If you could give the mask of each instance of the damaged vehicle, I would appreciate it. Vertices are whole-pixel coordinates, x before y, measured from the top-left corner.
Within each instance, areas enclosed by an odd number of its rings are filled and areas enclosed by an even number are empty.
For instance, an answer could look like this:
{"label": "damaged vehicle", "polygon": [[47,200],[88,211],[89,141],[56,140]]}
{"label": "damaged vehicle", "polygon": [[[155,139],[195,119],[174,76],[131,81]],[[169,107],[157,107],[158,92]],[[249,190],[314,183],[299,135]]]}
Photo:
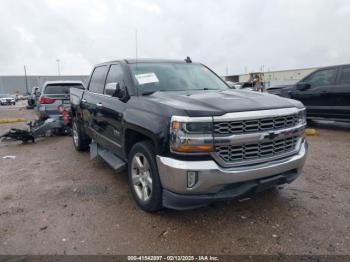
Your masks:
{"label": "damaged vehicle", "polygon": [[38,115],[40,120],[45,120],[49,118],[58,118],[61,114],[59,111],[59,106],[63,106],[70,109],[70,88],[75,87],[73,88],[83,89],[85,88],[83,83],[80,81],[48,81],[44,83],[44,84],[39,95],[39,98],[37,102],[37,107]]}
{"label": "damaged vehicle", "polygon": [[308,146],[304,136],[305,121],[305,108],[301,102],[272,95],[231,89],[220,77],[203,64],[194,63],[188,57],[185,61],[146,59],[113,61],[97,65],[92,73],[86,90],[71,88],[72,135],[74,147],[79,151],[90,149],[91,158],[101,157],[117,171],[127,168],[131,193],[138,206],[149,213],[165,207],[175,209],[188,209],[202,206],[215,201],[242,198],[281,184],[290,183],[302,174],[302,168],[306,158]]}

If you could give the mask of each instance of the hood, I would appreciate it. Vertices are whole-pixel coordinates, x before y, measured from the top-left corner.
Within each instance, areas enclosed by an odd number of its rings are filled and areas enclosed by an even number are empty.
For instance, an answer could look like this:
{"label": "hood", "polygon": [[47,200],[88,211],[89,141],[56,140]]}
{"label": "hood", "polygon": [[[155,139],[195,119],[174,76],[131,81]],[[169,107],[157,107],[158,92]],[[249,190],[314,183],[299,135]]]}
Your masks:
{"label": "hood", "polygon": [[251,91],[237,90],[213,91],[202,91],[181,92],[157,92],[149,96],[143,97],[157,103],[162,104],[173,108],[183,110],[186,115],[191,116],[195,116],[222,115],[226,113],[233,112],[251,111],[283,108],[294,107],[301,108],[303,107],[302,103],[294,100],[288,99],[265,93],[260,93]]}

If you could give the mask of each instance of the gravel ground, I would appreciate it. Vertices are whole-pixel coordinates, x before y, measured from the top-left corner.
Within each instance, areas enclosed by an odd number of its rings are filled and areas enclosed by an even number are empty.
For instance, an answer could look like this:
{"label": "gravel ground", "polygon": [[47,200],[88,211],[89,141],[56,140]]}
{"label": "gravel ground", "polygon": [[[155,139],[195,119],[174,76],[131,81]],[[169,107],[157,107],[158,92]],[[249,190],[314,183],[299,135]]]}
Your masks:
{"label": "gravel ground", "polygon": [[[243,201],[228,201],[214,204],[207,207],[184,212],[164,210],[155,214],[148,214],[138,209],[133,201],[127,185],[127,177],[125,173],[116,173],[101,160],[90,161],[88,153],[79,153],[74,150],[70,137],[49,137],[39,140],[34,144],[23,144],[15,142],[0,142],[0,254],[204,254],[350,254],[350,125],[317,123],[317,136],[308,137],[310,149],[303,176],[293,183],[278,190],[272,190]],[[0,117],[19,117],[34,118],[33,111],[18,107],[0,107]],[[24,126],[23,122],[15,124],[0,124],[0,134],[14,126]],[[17,159],[2,159],[6,155],[15,155]]]}

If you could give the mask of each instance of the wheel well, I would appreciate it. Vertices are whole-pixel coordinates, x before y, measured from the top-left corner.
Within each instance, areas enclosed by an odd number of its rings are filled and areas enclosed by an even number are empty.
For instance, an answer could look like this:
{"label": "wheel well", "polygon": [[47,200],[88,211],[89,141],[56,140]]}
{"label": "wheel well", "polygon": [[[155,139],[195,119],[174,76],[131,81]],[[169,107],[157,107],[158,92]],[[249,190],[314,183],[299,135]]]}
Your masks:
{"label": "wheel well", "polygon": [[130,151],[133,146],[134,145],[139,142],[141,141],[148,140],[152,142],[153,143],[152,139],[149,137],[143,134],[133,130],[129,129],[128,128],[125,132],[125,156],[128,157]]}

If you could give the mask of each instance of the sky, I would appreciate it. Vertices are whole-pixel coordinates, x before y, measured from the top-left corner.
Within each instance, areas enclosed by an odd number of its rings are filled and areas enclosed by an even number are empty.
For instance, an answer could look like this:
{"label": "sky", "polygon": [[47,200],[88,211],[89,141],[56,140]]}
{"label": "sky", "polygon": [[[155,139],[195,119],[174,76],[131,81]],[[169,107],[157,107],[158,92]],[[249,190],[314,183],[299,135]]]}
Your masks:
{"label": "sky", "polygon": [[221,75],[263,70],[278,70],[350,63],[350,0],[178,0],[1,0],[0,17],[0,75],[22,75],[25,64],[29,75],[58,75],[58,58],[61,74],[89,74],[94,64],[115,59],[134,58],[137,52],[139,58],[160,58],[183,59],[189,55],[193,61],[202,62]]}

